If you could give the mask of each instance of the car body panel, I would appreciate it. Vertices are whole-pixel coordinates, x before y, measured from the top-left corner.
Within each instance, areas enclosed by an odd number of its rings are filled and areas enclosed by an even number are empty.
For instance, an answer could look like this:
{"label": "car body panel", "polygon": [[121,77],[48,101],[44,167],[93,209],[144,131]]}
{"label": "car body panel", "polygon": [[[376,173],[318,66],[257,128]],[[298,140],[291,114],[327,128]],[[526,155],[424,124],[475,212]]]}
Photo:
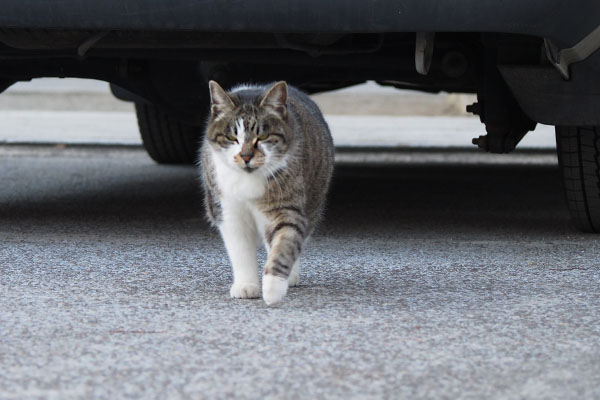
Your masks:
{"label": "car body panel", "polygon": [[526,34],[551,39],[561,48],[573,46],[598,26],[600,14],[600,1],[589,1],[569,2],[562,0],[437,0],[405,0],[401,1],[363,0],[181,0],[105,0],[99,1],[79,0],[42,1],[38,0],[4,0],[0,14],[0,28],[51,29],[137,30],[170,30],[272,32],[492,32]]}

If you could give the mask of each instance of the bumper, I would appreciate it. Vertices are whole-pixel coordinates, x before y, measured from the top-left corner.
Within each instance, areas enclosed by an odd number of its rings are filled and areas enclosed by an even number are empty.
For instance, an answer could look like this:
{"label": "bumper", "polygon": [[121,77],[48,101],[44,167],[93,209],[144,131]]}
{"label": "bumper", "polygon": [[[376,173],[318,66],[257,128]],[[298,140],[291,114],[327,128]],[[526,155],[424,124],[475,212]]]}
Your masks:
{"label": "bumper", "polygon": [[526,34],[550,39],[561,47],[572,47],[596,27],[600,18],[600,3],[596,0],[584,0],[574,3],[558,0],[408,0],[402,1],[366,0],[210,0],[204,1],[172,0],[167,3],[163,0],[73,0],[51,1],[27,0],[4,0],[0,17],[0,28],[50,29],[137,30],[186,30],[220,32],[425,32],[492,32]]}

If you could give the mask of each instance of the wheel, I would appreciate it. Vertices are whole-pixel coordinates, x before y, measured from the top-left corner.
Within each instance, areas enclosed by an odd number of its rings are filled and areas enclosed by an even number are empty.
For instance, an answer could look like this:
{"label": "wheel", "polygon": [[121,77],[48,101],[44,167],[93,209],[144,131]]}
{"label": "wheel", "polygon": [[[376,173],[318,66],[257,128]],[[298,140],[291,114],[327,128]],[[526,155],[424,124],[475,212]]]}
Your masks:
{"label": "wheel", "polygon": [[193,164],[196,160],[199,145],[203,132],[203,127],[198,127],[185,124],[156,107],[150,104],[140,102],[135,104],[139,129],[144,147],[152,159],[161,164]]}
{"label": "wheel", "polygon": [[587,232],[600,232],[600,127],[562,127],[556,126],[557,149],[560,168],[562,172],[564,187],[571,216],[576,226],[581,230]]}

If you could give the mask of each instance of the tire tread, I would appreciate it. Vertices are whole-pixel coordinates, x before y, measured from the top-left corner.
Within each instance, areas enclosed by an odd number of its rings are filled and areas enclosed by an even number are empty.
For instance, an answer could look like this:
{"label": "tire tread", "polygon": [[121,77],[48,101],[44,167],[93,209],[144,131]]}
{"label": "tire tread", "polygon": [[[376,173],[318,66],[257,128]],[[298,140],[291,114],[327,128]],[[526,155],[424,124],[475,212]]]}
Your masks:
{"label": "tire tread", "polygon": [[139,129],[144,147],[151,158],[161,164],[192,164],[196,162],[197,149],[202,132],[202,127],[198,127],[185,124],[153,105],[144,103],[136,103],[135,106],[138,122]]}
{"label": "tire tread", "polygon": [[600,232],[600,129],[596,127],[556,127],[556,135],[559,163],[562,173],[566,198],[573,222],[581,230],[587,232]]}

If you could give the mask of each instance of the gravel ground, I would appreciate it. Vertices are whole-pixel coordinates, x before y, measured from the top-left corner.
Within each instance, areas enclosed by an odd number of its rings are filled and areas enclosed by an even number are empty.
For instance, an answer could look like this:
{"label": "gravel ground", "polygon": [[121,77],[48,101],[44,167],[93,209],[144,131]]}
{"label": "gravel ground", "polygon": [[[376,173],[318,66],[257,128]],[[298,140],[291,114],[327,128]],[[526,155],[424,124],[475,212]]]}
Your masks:
{"label": "gravel ground", "polygon": [[204,222],[195,168],[154,165],[141,149],[20,147],[0,146],[0,353],[0,399],[139,398],[241,398],[254,399],[377,398],[596,399],[600,397],[600,273],[597,236],[578,233],[570,226],[555,162],[538,165],[459,166],[455,165],[375,167],[364,165],[338,168],[325,221],[305,253],[301,285],[291,289],[281,306],[268,308],[259,300],[234,300],[227,298],[231,275],[221,240]]}

